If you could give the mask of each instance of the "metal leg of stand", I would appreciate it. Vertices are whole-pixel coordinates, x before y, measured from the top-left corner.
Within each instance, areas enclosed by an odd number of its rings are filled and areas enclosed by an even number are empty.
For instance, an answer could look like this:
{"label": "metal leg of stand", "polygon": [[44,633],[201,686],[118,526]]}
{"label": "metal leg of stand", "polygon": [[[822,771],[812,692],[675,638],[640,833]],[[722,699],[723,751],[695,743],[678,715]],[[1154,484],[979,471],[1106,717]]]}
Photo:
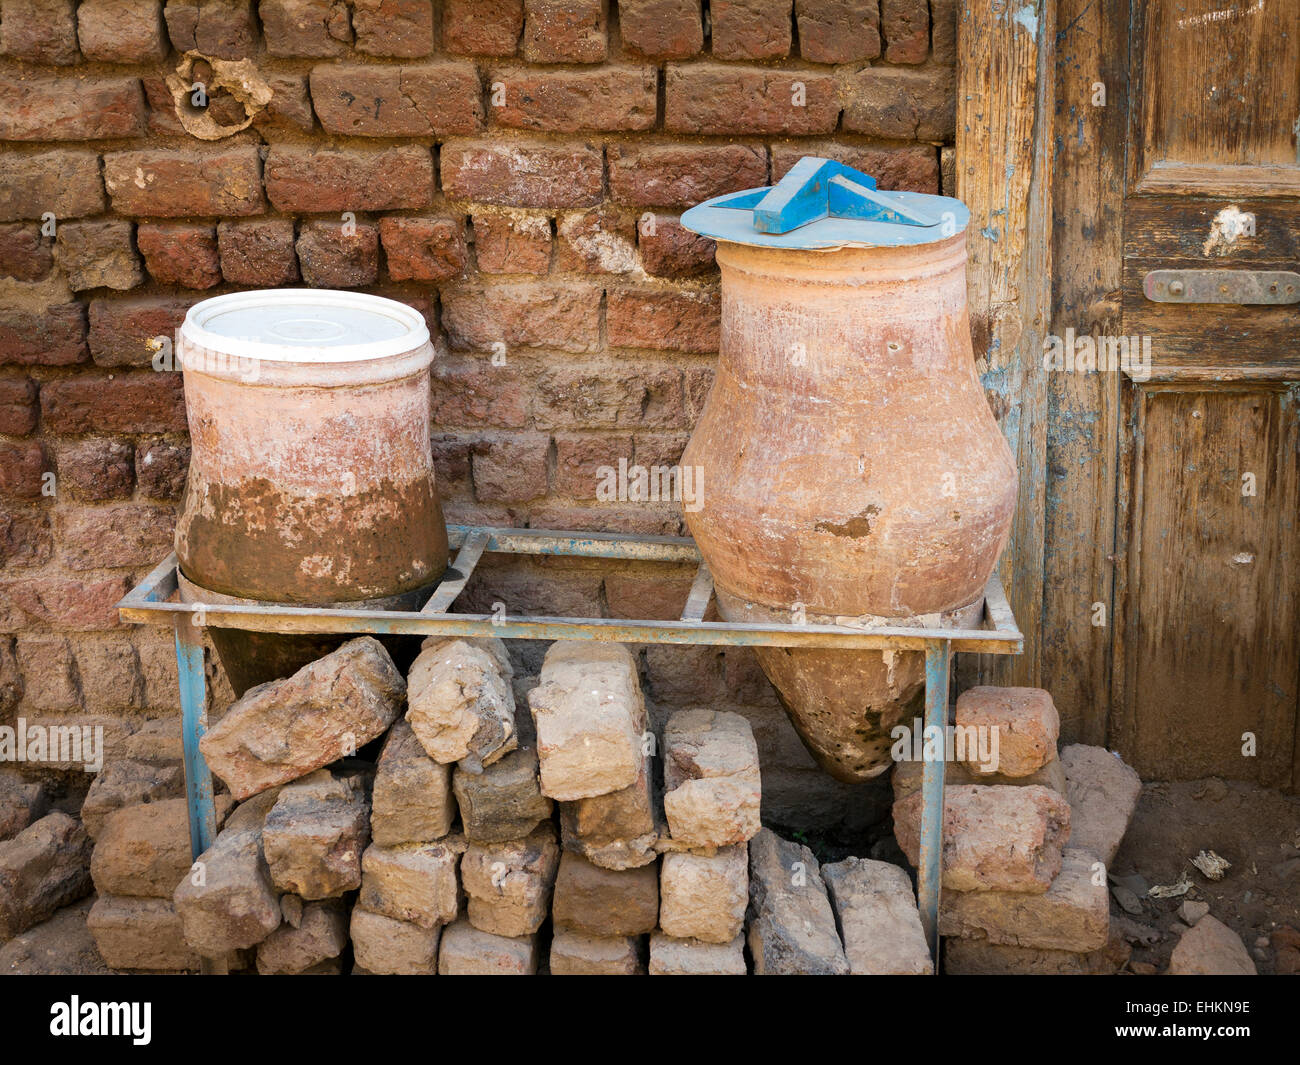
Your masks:
{"label": "metal leg of stand", "polygon": [[925,663],[926,680],[924,749],[928,752],[933,748],[939,752],[939,759],[924,761],[922,789],[923,796],[918,875],[918,903],[923,928],[937,973],[939,965],[938,919],[941,891],[943,835],[944,786],[946,763],[947,713],[951,643],[945,639],[927,643]]}
{"label": "metal leg of stand", "polygon": [[[174,626],[176,654],[182,714],[182,736],[189,826],[192,856],[195,860],[211,846],[216,836],[216,818],[212,776],[198,745],[207,728],[207,701],[204,648],[201,642],[201,629],[190,614],[177,615]],[[224,960],[202,958],[201,971],[206,974],[225,973],[226,965]]]}

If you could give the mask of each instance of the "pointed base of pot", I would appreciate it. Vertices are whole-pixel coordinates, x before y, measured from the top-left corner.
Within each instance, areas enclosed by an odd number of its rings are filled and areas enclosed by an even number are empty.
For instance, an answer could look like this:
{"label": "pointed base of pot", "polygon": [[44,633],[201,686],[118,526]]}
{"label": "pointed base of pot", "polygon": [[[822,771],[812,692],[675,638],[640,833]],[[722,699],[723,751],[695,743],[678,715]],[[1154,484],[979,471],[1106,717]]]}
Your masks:
{"label": "pointed base of pot", "polygon": [[[892,728],[924,714],[924,654],[916,651],[841,651],[820,649],[756,648],[757,657],[806,748],[823,769],[838,780],[852,783],[877,777],[891,767]],[[716,595],[720,614],[730,622],[789,623],[791,612],[744,602],[719,588]],[[906,627],[933,626],[963,628],[977,625],[983,610],[983,597],[972,603],[937,616],[879,619],[883,624]],[[836,624],[835,617],[808,614],[807,624]]]}

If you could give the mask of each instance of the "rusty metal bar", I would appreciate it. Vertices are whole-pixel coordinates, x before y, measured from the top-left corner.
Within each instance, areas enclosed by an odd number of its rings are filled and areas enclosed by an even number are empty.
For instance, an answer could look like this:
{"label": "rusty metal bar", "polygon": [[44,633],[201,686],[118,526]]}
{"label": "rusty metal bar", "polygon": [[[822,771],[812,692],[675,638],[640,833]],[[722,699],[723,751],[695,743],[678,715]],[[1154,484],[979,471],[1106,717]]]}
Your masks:
{"label": "rusty metal bar", "polygon": [[486,530],[474,529],[467,535],[452,565],[452,569],[458,576],[442,581],[420,612],[425,616],[443,614],[448,610],[467,585],[488,543],[489,537]]}
{"label": "rusty metal bar", "polygon": [[702,621],[713,595],[714,589],[713,579],[707,563],[703,559],[700,563],[681,616],[682,621]]}

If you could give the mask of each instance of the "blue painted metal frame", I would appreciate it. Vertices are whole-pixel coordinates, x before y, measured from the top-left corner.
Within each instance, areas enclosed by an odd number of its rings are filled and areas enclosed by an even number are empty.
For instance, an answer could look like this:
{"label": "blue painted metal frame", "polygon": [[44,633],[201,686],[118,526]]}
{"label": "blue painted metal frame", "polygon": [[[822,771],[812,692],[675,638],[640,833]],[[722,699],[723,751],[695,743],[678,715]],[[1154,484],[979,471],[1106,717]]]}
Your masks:
{"label": "blue painted metal frame", "polygon": [[[278,604],[236,607],[184,605],[171,601],[177,587],[175,555],[156,566],[117,606],[124,621],[173,626],[179,679],[185,772],[192,852],[196,860],[215,841],[216,823],[212,777],[199,746],[207,721],[207,693],[202,629],[210,625],[271,631],[461,633],[513,638],[613,639],[630,642],[789,646],[919,648],[925,650],[925,736],[940,736],[940,749],[945,756],[950,658],[955,647],[1000,654],[1019,653],[1024,643],[997,577],[991,580],[985,597],[989,629],[955,630],[884,629],[862,631],[846,626],[753,625],[702,621],[712,594],[712,578],[692,539],[676,537],[449,526],[449,541],[460,553],[421,613],[379,614],[337,609],[287,608]],[[489,616],[446,614],[484,552],[494,552],[694,563],[699,567],[679,623],[583,618],[526,618],[502,626]],[[923,926],[938,972],[945,760],[924,763],[920,851],[918,863],[918,902]],[[205,960],[204,972],[223,971],[223,962]]]}

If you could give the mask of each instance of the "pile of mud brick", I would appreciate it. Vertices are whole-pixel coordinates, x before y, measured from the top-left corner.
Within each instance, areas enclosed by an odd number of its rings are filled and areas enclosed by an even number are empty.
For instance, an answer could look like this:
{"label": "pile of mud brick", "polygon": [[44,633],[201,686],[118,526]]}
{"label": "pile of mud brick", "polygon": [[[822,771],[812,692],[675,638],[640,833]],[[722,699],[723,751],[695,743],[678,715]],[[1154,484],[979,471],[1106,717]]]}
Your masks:
{"label": "pile of mud brick", "polygon": [[[951,742],[967,759],[946,762],[943,864],[940,915],[944,972],[959,974],[1099,974],[1116,972],[1127,962],[1129,947],[1110,921],[1108,871],[1138,803],[1141,786],[1138,774],[1105,748],[1071,744],[1058,751],[1059,718],[1049,693],[1041,689],[980,687],[965,691],[956,701]],[[918,856],[923,762],[899,762],[893,773],[895,835],[913,865]],[[974,740],[980,734],[997,736],[996,758],[988,758],[992,747]],[[957,732],[973,741],[957,748]]]}
{"label": "pile of mud brick", "polygon": [[[356,638],[290,677],[253,688],[231,706],[202,740],[202,751],[224,790],[215,799],[219,831],[209,850],[193,861],[174,726],[143,729],[96,778],[77,817],[41,809],[39,791],[5,791],[18,834],[0,846],[0,938],[9,937],[95,890],[87,922],[104,963],[121,971],[193,971],[206,959],[232,971],[319,974],[922,974],[934,971],[908,871],[899,864],[854,857],[821,866],[810,849],[762,827],[759,754],[750,725],[740,714],[689,708],[660,718],[644,700],[634,653],[618,643],[562,642],[550,645],[537,676],[516,676],[504,643],[494,639],[429,638],[405,678],[379,641]],[[1101,972],[1115,968],[1104,875],[1137,800],[1137,775],[1101,748],[1067,747],[1057,756],[1058,723],[1049,696],[1039,690],[983,688],[964,693],[956,705],[956,724],[998,728],[998,772],[979,764],[948,762],[942,923],[949,972]],[[921,763],[895,768],[895,828],[902,849],[915,865],[919,823]]]}

